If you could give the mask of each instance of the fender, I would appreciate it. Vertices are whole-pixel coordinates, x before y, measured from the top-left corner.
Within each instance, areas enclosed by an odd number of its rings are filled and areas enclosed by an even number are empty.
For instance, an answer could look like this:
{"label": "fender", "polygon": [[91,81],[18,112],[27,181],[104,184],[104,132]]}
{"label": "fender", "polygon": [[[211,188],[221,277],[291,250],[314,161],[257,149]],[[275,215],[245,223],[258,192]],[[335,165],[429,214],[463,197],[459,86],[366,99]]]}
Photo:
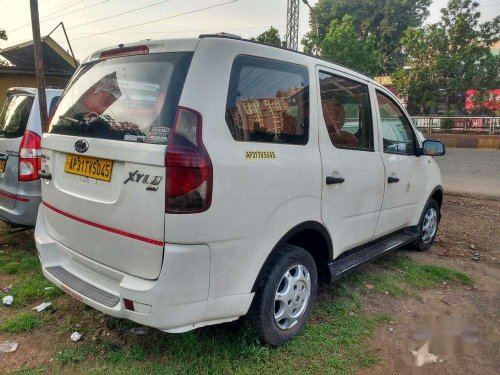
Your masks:
{"label": "fender", "polygon": [[440,191],[443,196],[444,196],[444,190],[442,186],[443,185],[437,185],[431,192],[428,196],[428,197],[425,203],[424,208],[425,208],[436,191]]}
{"label": "fender", "polygon": [[327,263],[333,261],[333,246],[330,234],[327,229],[324,225],[316,221],[306,221],[295,226],[288,231],[275,245],[272,250],[268,255],[262,266],[252,288],[252,292],[254,292],[256,285],[262,274],[269,262],[275,252],[284,244],[291,238],[296,234],[302,231],[307,230],[314,230],[320,233],[324,239],[327,245],[328,249],[328,256]]}

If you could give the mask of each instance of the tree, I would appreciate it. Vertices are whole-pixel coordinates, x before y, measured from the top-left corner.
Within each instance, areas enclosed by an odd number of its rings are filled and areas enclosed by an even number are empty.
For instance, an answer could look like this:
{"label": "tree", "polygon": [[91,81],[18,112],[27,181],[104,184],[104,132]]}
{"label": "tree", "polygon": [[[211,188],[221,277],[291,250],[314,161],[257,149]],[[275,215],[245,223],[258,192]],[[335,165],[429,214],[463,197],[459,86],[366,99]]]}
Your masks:
{"label": "tree", "polygon": [[1,29],[0,30],[0,40],[5,40],[9,39],[7,37],[6,31]]}
{"label": "tree", "polygon": [[[302,41],[305,53],[310,53],[319,47],[328,31],[333,20],[340,22],[346,14],[352,17],[352,22],[357,33],[364,39],[372,35],[381,54],[381,64],[383,72],[388,73],[400,66],[403,60],[400,41],[404,31],[409,27],[419,27],[429,14],[427,9],[432,0],[319,0],[313,8],[310,15],[311,30]],[[318,35],[316,35],[316,21],[318,26]]]}
{"label": "tree", "polygon": [[364,39],[355,29],[352,16],[344,16],[341,21],[332,20],[329,28],[321,43],[322,56],[333,61],[358,70],[370,76],[376,76],[381,70],[381,54],[378,49],[374,36],[369,33]]}
{"label": "tree", "polygon": [[270,28],[266,31],[259,35],[255,38],[250,38],[250,41],[251,40],[266,44],[279,47],[286,47],[286,42],[281,39],[278,29],[277,29],[272,26],[270,26]]}
{"label": "tree", "polygon": [[500,84],[500,57],[491,54],[491,47],[499,38],[500,15],[490,22],[479,23],[480,13],[478,9],[479,4],[470,0],[449,0],[447,7],[441,10],[441,20],[437,23],[421,28],[411,28],[406,31],[402,39],[403,50],[406,55],[407,68],[398,70],[393,76],[393,83],[399,91],[407,94],[414,106],[426,107],[431,102],[435,102],[444,99],[446,110],[450,112],[452,99],[463,96],[467,89],[476,89],[482,91],[492,88],[498,88]]}

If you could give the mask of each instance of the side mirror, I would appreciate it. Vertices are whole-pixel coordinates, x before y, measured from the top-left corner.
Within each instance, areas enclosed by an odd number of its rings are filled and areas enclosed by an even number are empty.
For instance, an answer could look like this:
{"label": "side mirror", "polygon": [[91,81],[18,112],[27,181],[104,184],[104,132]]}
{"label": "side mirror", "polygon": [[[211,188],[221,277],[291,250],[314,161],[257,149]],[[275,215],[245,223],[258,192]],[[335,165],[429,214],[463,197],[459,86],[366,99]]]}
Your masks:
{"label": "side mirror", "polygon": [[445,154],[445,147],[443,143],[439,141],[433,140],[425,140],[423,143],[422,147],[421,152],[422,155],[433,156],[441,156]]}

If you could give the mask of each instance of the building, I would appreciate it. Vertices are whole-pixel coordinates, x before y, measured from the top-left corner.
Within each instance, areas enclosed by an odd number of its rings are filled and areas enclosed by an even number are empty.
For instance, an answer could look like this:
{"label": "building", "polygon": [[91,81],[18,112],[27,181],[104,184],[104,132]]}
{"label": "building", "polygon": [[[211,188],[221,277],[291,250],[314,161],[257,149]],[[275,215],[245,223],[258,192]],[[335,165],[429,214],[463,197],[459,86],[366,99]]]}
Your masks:
{"label": "building", "polygon": [[[274,97],[256,98],[250,98],[239,100],[233,110],[233,116],[236,120],[236,125],[234,130],[239,137],[243,134],[245,139],[249,138],[247,133],[261,132],[272,134],[297,134],[297,127],[302,125],[296,121],[298,115],[303,112],[302,101],[299,97],[303,94],[302,92],[303,88],[297,87],[292,87],[285,91],[277,91]],[[296,112],[291,114],[293,106]]]}
{"label": "building", "polygon": [[[7,61],[0,61],[0,109],[3,105],[7,89],[11,87],[37,87],[36,80],[33,45],[33,41],[23,42],[0,50],[0,57]],[[42,38],[42,50],[44,65],[44,75],[47,88],[64,88],[77,67],[77,61],[49,36]]]}

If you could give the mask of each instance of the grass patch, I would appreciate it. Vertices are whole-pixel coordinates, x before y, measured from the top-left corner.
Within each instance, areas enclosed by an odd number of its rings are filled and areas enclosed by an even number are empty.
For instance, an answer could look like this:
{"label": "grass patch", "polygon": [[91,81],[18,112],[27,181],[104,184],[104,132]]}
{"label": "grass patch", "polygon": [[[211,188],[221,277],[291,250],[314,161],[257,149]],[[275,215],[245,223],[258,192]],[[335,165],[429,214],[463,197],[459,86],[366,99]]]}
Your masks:
{"label": "grass patch", "polygon": [[[44,277],[40,272],[36,274],[33,274],[14,283],[10,293],[14,298],[13,306],[22,306],[27,304],[36,300],[39,301],[48,300],[54,298],[63,294],[63,292]],[[52,288],[48,290],[45,290],[46,287]]]}
{"label": "grass patch", "polygon": [[22,251],[10,251],[8,252],[4,251],[4,253],[0,253],[0,273],[5,274],[27,273],[32,272],[38,271],[40,268],[40,263],[38,257],[33,255],[30,253]]}
{"label": "grass patch", "polygon": [[48,373],[43,366],[40,366],[32,368],[27,367],[23,367],[19,369],[14,373],[17,375],[43,375]]}
{"label": "grass patch", "polygon": [[[369,350],[369,339],[375,329],[380,323],[391,319],[388,315],[372,316],[363,311],[359,294],[346,282],[340,283],[343,295],[336,294],[340,288],[322,287],[322,298],[314,308],[312,321],[308,324],[302,334],[279,348],[275,348],[262,344],[248,325],[240,322],[207,327],[182,334],[168,334],[153,330],[145,336],[126,336],[125,343],[122,347],[104,340],[90,343],[85,342],[77,348],[63,350],[56,356],[61,365],[76,364],[88,374],[141,374],[145,373],[158,374],[198,373],[209,374],[251,374],[274,373],[286,374],[305,373],[331,373],[352,374],[375,363],[378,359],[376,355]],[[121,328],[129,326],[127,321],[121,322],[113,317],[106,325]],[[325,300],[324,295],[329,298],[335,293],[335,299]]]}
{"label": "grass patch", "polygon": [[[345,278],[346,282],[356,290],[361,293],[375,292],[388,294],[395,296],[410,295],[408,296],[419,297],[411,288],[423,289],[432,287],[444,282],[454,282],[468,286],[474,285],[472,279],[465,273],[445,267],[417,263],[410,256],[394,254],[390,256],[382,258],[374,262],[377,269],[353,273]],[[374,287],[371,289],[365,287],[370,284]]]}
{"label": "grass patch", "polygon": [[400,257],[396,263],[396,267],[402,271],[400,277],[405,283],[418,288],[426,288],[431,287],[443,282],[457,282],[463,285],[469,286],[473,285],[472,279],[466,274],[462,272],[444,267],[417,263],[408,257]]}
{"label": "grass patch", "polygon": [[84,346],[80,346],[75,348],[68,348],[64,349],[57,354],[56,358],[62,365],[75,364],[80,362],[87,358],[88,354]]}
{"label": "grass patch", "polygon": [[21,332],[30,332],[34,330],[38,326],[42,325],[43,321],[35,316],[33,313],[22,313],[12,318],[7,320],[0,325],[0,331],[10,334]]}

